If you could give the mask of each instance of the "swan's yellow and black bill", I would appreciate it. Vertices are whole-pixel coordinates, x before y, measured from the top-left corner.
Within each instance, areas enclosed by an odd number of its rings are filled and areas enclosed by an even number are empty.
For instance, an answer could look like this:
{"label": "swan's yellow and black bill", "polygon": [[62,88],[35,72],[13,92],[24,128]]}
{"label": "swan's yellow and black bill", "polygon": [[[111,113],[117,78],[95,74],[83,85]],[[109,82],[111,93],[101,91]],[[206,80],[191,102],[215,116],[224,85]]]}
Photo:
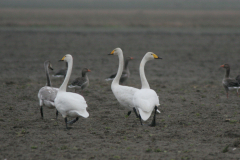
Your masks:
{"label": "swan's yellow and black bill", "polygon": [[65,56],[60,60],[58,61],[64,61],[64,60],[66,56]]}
{"label": "swan's yellow and black bill", "polygon": [[112,52],[107,55],[114,55],[115,50],[112,51]]}
{"label": "swan's yellow and black bill", "polygon": [[154,59],[163,59],[159,57],[155,54],[153,54]]}

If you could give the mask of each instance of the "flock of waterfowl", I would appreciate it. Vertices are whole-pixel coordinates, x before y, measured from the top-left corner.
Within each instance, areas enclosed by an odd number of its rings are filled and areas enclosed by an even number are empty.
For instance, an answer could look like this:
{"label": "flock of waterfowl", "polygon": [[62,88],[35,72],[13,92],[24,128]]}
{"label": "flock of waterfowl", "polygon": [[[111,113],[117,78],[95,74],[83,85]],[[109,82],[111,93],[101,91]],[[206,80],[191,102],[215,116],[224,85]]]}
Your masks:
{"label": "flock of waterfowl", "polygon": [[[59,77],[64,77],[64,80],[60,88],[51,87],[51,83],[49,75],[49,69],[53,69],[52,68],[50,61],[45,61],[44,64],[47,80],[47,84],[39,90],[38,96],[39,100],[40,108],[40,112],[43,119],[43,106],[50,108],[56,108],[56,119],[58,116],[58,112],[62,115],[65,120],[66,127],[68,130],[68,124],[72,124],[79,120],[79,116],[86,118],[90,115],[87,111],[88,106],[86,101],[83,96],[78,93],[66,92],[67,87],[72,88],[78,89],[82,89],[86,88],[89,84],[89,80],[87,74],[90,70],[85,67],[82,71],[82,77],[76,78],[68,87],[68,83],[71,75],[73,63],[73,59],[71,55],[67,53],[60,61],[66,61],[66,68],[61,70],[52,76]],[[129,57],[124,61],[123,51],[119,48],[115,48],[109,55],[117,55],[119,59],[119,65],[117,73],[113,75],[106,79],[106,81],[113,80],[111,86],[112,91],[114,95],[120,104],[128,109],[129,111],[127,115],[129,116],[131,114],[132,110],[140,121],[142,126],[142,120],[144,121],[148,120],[154,110],[154,114],[152,122],[149,126],[156,127],[156,112],[160,112],[157,107],[160,106],[159,98],[156,92],[150,88],[149,84],[146,78],[144,69],[146,62],[156,59],[162,59],[155,54],[151,52],[147,52],[141,61],[139,69],[142,88],[140,89],[137,88],[121,85],[126,81],[130,75],[128,67],[128,62],[134,58]],[[229,78],[230,70],[229,64],[225,64],[220,66],[226,69],[226,73],[222,83],[226,91],[228,99],[228,91],[233,89],[237,89],[237,95],[240,87],[240,74],[235,79]],[[70,121],[67,120],[67,117],[76,118]]]}
{"label": "flock of waterfowl", "polygon": [[[68,130],[68,124],[73,124],[78,120],[80,116],[86,118],[90,115],[87,111],[88,106],[86,101],[83,96],[77,93],[66,92],[67,87],[72,88],[78,89],[82,89],[86,88],[89,84],[89,80],[86,73],[91,71],[85,67],[82,71],[82,77],[75,79],[68,87],[68,83],[71,75],[73,63],[73,59],[71,55],[67,54],[60,61],[66,61],[66,68],[61,70],[52,76],[59,77],[64,77],[64,80],[60,88],[51,87],[51,83],[49,75],[49,69],[53,69],[52,68],[50,61],[45,61],[44,66],[47,78],[47,84],[39,90],[38,95],[39,100],[41,117],[43,118],[43,106],[50,108],[56,108],[56,119],[58,116],[58,112],[62,115],[65,120],[66,127]],[[119,103],[123,106],[129,109],[128,115],[130,115],[133,110],[142,125],[142,120],[146,121],[150,117],[152,112],[154,111],[154,116],[152,122],[149,126],[156,126],[156,112],[160,112],[157,108],[160,104],[159,99],[155,91],[151,89],[145,76],[144,68],[147,61],[155,59],[161,59],[155,54],[151,52],[146,53],[142,60],[140,64],[140,77],[142,85],[141,89],[136,88],[122,85],[130,75],[128,67],[128,62],[134,58],[128,57],[125,61],[124,65],[124,58],[122,50],[120,48],[116,48],[108,55],[117,55],[119,58],[119,63],[118,72],[105,80],[113,80],[111,86],[112,91]],[[69,121],[66,119],[69,117],[74,118],[73,120]]]}

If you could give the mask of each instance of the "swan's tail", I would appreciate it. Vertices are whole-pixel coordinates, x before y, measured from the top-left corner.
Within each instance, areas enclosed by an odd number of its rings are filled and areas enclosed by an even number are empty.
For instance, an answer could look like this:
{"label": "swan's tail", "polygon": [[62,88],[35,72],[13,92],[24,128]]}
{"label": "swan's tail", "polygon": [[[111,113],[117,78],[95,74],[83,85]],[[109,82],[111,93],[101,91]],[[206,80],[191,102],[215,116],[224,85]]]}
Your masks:
{"label": "swan's tail", "polygon": [[85,118],[88,118],[89,116],[89,112],[88,114],[87,110],[86,110],[82,112],[78,112],[79,115]]}
{"label": "swan's tail", "polygon": [[138,109],[140,114],[143,121],[145,121],[150,117],[152,112],[146,112],[142,111],[140,108]]}

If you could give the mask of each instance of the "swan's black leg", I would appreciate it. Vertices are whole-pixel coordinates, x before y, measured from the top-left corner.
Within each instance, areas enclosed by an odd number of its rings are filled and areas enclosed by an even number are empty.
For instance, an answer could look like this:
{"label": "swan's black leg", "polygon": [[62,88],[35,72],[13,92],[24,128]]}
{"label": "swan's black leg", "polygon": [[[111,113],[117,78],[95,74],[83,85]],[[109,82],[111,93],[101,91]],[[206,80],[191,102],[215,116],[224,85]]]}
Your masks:
{"label": "swan's black leg", "polygon": [[40,110],[40,111],[42,119],[43,119],[43,107],[41,105]]}
{"label": "swan's black leg", "polygon": [[142,126],[143,124],[142,123],[141,116],[139,113],[139,119]]}
{"label": "swan's black leg", "polygon": [[126,116],[127,117],[130,115],[132,111],[129,111]]}
{"label": "swan's black leg", "polygon": [[139,117],[136,111],[135,107],[134,106],[133,110],[137,118],[139,118]]}
{"label": "swan's black leg", "polygon": [[56,110],[56,120],[58,117],[58,110]]}
{"label": "swan's black leg", "polygon": [[71,121],[67,122],[68,124],[72,124],[76,122],[77,120],[78,122],[79,117],[75,117],[77,118]]}
{"label": "swan's black leg", "polygon": [[154,115],[152,122],[149,126],[154,127],[156,126],[156,116],[157,106],[155,106],[155,110]]}
{"label": "swan's black leg", "polygon": [[69,129],[67,125],[67,116],[65,119],[66,129]]}

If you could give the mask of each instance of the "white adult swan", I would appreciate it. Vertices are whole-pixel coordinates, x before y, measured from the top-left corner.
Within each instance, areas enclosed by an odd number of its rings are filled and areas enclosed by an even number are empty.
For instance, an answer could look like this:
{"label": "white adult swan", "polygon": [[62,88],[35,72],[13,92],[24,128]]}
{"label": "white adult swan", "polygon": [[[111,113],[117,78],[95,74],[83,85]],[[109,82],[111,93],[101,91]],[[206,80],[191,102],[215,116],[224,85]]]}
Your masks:
{"label": "white adult swan", "polygon": [[[69,54],[65,55],[60,61],[64,61],[68,63],[68,68],[66,76],[63,83],[62,84],[59,89],[58,93],[54,102],[55,104],[56,109],[60,112],[65,120],[66,128],[68,129],[67,123],[68,124],[72,124],[76,122],[79,118],[77,117],[81,116],[85,118],[89,117],[89,114],[86,109],[87,108],[87,104],[84,98],[80,95],[75,93],[67,92],[66,91],[67,85],[69,81],[72,70],[73,63],[73,59],[71,55]],[[74,117],[75,119],[71,121],[67,122],[67,117]]]}
{"label": "white adult swan", "polygon": [[[109,55],[117,55],[119,58],[119,66],[118,71],[116,76],[112,82],[111,87],[113,93],[120,104],[128,109],[133,110],[135,113],[138,118],[138,115],[135,108],[134,107],[133,100],[133,96],[135,92],[139,90],[139,89],[131,87],[119,85],[119,81],[121,77],[123,71],[124,61],[123,53],[121,49],[119,48],[117,48],[113,50]],[[130,115],[131,111],[130,112],[129,110],[128,115]]]}
{"label": "white adult swan", "polygon": [[[52,66],[49,60],[45,61],[44,64],[45,71],[47,78],[47,82],[46,86],[43,87],[39,90],[38,95],[40,107],[40,111],[42,119],[43,119],[43,105],[51,109],[55,108],[54,100],[55,100],[58,90],[58,88],[51,87],[51,81],[49,76],[49,72],[48,69],[49,69],[53,70]],[[56,119],[58,115],[58,111],[56,111]]]}
{"label": "white adult swan", "polygon": [[141,119],[143,119],[145,121],[150,117],[153,110],[154,109],[155,109],[154,116],[151,124],[149,125],[152,126],[156,126],[156,112],[158,111],[157,107],[160,105],[158,96],[157,95],[155,91],[151,89],[145,76],[144,68],[147,61],[155,59],[162,59],[155,54],[151,52],[147,52],[149,53],[146,53],[142,60],[140,64],[140,69],[139,67],[141,81],[142,85],[142,88],[135,93],[133,99],[134,106],[139,112],[139,118],[142,125]]}

